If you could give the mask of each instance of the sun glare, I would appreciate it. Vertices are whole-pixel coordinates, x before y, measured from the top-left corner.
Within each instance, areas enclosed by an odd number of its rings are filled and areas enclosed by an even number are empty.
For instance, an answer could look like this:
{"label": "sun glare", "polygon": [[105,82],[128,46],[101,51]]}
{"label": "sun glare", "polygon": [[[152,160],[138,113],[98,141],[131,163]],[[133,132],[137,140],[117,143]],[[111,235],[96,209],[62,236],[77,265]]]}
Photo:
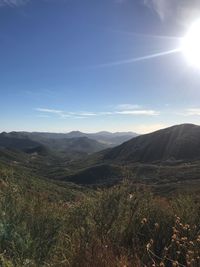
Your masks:
{"label": "sun glare", "polygon": [[200,19],[195,22],[194,22],[186,35],[183,39],[182,48],[182,50],[190,65],[196,67],[200,69]]}

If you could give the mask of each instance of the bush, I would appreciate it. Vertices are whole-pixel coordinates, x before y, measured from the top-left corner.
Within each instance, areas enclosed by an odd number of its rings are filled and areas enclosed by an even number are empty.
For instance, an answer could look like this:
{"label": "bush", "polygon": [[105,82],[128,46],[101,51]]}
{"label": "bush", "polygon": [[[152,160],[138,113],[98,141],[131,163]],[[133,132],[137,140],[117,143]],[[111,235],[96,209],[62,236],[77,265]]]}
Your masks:
{"label": "bush", "polygon": [[6,267],[41,266],[61,267],[70,266],[75,267],[106,266],[110,267],[127,266],[133,267],[150,266],[181,266],[199,266],[200,246],[199,228],[200,224],[200,203],[196,197],[187,195],[175,197],[171,200],[153,195],[150,191],[143,187],[138,187],[126,182],[108,189],[97,190],[91,194],[85,194],[84,198],[81,193],[77,191],[77,197],[69,202],[63,196],[52,201],[53,185],[51,190],[44,187],[40,188],[33,183],[31,190],[27,190],[27,181],[15,179],[12,172],[1,171],[0,194],[0,266]]}

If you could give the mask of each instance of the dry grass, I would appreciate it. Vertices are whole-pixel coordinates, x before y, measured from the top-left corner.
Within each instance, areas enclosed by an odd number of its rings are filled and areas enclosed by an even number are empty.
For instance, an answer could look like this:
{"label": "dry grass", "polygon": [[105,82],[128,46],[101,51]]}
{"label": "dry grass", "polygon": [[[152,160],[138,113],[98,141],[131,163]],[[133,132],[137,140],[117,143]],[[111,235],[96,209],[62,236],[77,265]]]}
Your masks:
{"label": "dry grass", "polygon": [[12,172],[1,171],[0,194],[0,266],[7,267],[41,266],[46,267],[65,267],[69,266],[76,267],[140,267],[149,266],[172,267],[184,266],[199,267],[200,245],[200,204],[196,196],[179,196],[170,200],[160,197],[156,197],[150,192],[143,188],[137,188],[126,182],[108,189],[98,190],[92,194],[79,197],[79,192],[73,201],[69,202],[61,198],[52,201],[52,193],[44,189],[39,192],[37,187],[32,186],[31,190],[27,191],[26,184],[14,179]]}

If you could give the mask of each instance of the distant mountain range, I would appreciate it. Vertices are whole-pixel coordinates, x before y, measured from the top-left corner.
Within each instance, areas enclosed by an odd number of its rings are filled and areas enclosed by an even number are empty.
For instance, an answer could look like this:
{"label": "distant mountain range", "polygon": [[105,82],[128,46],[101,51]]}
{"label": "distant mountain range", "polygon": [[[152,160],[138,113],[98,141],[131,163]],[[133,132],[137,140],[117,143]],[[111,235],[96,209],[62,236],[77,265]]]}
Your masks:
{"label": "distant mountain range", "polygon": [[119,132],[113,133],[105,131],[94,133],[85,133],[78,131],[71,131],[73,132],[65,133],[58,133],[38,132],[31,132],[33,133],[26,132],[22,132],[26,135],[32,138],[32,139],[39,140],[40,138],[57,139],[75,138],[86,137],[95,140],[98,142],[105,144],[110,147],[116,146],[121,144],[126,141],[130,140],[130,139],[135,137],[139,135],[138,134],[133,132]]}
{"label": "distant mountain range", "polygon": [[79,153],[81,157],[86,154],[91,154],[116,145],[120,144],[137,135],[134,133],[116,133],[102,132],[94,134],[88,134],[76,131],[64,134],[59,133],[25,132],[12,132],[8,133],[4,132],[0,134],[0,148],[13,149],[20,150],[27,153],[33,153],[44,154],[48,152],[48,150],[57,152],[63,155],[72,156]]}
{"label": "distant mountain range", "polygon": [[20,150],[24,152],[32,153],[36,152],[40,153],[44,153],[49,150],[69,154],[73,152],[79,152],[85,154],[92,154],[101,151],[101,157],[103,161],[116,162],[137,162],[146,163],[181,160],[191,160],[200,159],[200,126],[189,124],[183,124],[174,126],[151,133],[138,136],[136,133],[127,132],[119,133],[102,132],[96,133],[83,133],[78,131],[74,131],[66,134],[62,133],[22,132],[14,132],[6,133],[4,132],[0,134],[0,147],[3,148]]}

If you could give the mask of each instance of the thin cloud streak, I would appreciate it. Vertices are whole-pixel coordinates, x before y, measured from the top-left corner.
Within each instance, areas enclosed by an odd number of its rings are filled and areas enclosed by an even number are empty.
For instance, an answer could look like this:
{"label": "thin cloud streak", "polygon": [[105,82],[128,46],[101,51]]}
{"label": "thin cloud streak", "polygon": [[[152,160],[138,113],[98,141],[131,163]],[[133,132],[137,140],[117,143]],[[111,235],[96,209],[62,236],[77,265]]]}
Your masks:
{"label": "thin cloud streak", "polygon": [[171,0],[144,0],[144,5],[151,9],[155,11],[162,21],[164,21],[170,10]]}
{"label": "thin cloud streak", "polygon": [[[102,116],[115,116],[119,115],[130,116],[144,115],[145,116],[156,116],[160,114],[160,112],[153,110],[143,109],[139,109],[134,105],[130,105],[126,104],[123,109],[118,108],[120,109],[114,111],[90,112],[68,112],[60,110],[53,109],[47,108],[38,108],[34,109],[38,112],[40,112],[46,114],[53,114],[58,116],[63,119],[72,118],[88,118]],[[126,108],[130,107],[129,108],[129,109]]]}
{"label": "thin cloud streak", "polygon": [[57,114],[61,114],[64,112],[60,110],[51,109],[47,108],[37,108],[34,110],[41,112],[50,113]]}
{"label": "thin cloud streak", "polygon": [[199,116],[200,116],[200,108],[189,108],[189,110],[188,108],[184,114],[186,116],[196,116],[194,115]]}
{"label": "thin cloud streak", "polygon": [[0,7],[7,6],[12,7],[16,7],[21,6],[26,4],[31,0],[0,0]]}
{"label": "thin cloud streak", "polygon": [[147,0],[143,0],[143,4],[157,15],[162,22],[163,22],[170,19],[174,20],[179,23],[184,25],[187,26],[187,22],[189,22],[195,18],[199,17],[200,13],[199,9],[200,7],[200,2],[197,0]]}
{"label": "thin cloud streak", "polygon": [[116,114],[125,115],[143,115],[152,116],[156,116],[160,114],[159,112],[152,110],[127,110],[123,111],[117,111]]}
{"label": "thin cloud streak", "polygon": [[[0,0],[0,7],[6,7],[6,6],[11,8],[15,8],[26,5],[27,4],[32,1],[33,2],[37,1],[35,0]],[[39,0],[45,2],[46,2],[46,3],[54,1],[56,2],[59,0]],[[65,0],[62,1],[65,2]]]}
{"label": "thin cloud streak", "polygon": [[82,116],[96,116],[97,114],[98,113],[90,112],[79,112],[81,113],[76,113]]}
{"label": "thin cloud streak", "polygon": [[142,107],[140,105],[136,104],[120,104],[118,105],[114,108],[121,110],[131,110],[134,109],[132,110],[139,109]]}

